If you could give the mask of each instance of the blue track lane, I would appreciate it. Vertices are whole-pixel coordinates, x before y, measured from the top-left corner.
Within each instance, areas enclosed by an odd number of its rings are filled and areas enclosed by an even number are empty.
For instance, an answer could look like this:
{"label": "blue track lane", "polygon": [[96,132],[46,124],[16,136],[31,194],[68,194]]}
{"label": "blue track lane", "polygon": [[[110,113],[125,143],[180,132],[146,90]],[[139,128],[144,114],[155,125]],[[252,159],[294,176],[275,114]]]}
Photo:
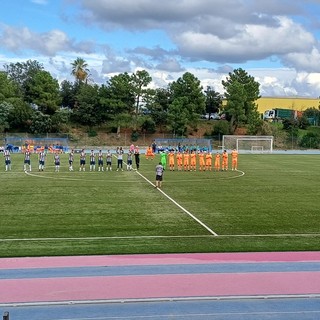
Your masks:
{"label": "blue track lane", "polygon": [[264,272],[297,272],[320,271],[320,262],[284,262],[282,263],[277,262],[273,263],[240,263],[194,264],[161,265],[159,266],[119,266],[87,267],[74,267],[52,268],[11,269],[0,270],[0,279],[22,279],[45,278],[68,277],[108,276],[144,275],[167,274],[224,273],[241,273]]}
{"label": "blue track lane", "polygon": [[273,299],[247,299],[215,300],[195,301],[197,300],[183,301],[135,302],[96,304],[67,305],[15,307],[6,307],[3,312],[8,311],[10,316],[10,320],[109,320],[114,319],[119,320],[123,319],[130,320],[165,320],[169,319],[190,320],[320,320],[320,298],[307,298]]}

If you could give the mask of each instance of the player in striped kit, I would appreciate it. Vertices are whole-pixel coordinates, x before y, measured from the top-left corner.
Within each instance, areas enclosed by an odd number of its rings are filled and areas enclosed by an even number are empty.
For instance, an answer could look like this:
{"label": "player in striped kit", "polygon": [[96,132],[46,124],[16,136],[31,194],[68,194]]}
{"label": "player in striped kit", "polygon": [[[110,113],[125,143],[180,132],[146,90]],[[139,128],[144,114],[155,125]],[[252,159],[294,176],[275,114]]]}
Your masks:
{"label": "player in striped kit", "polygon": [[129,149],[127,156],[127,171],[132,170],[132,157],[133,155],[131,151]]}
{"label": "player in striped kit", "polygon": [[60,166],[60,156],[58,152],[56,152],[54,156],[54,162],[55,168],[55,172],[59,172]]}
{"label": "player in striped kit", "polygon": [[94,151],[95,150],[91,150],[90,157],[90,171],[95,171],[96,157]]}
{"label": "player in striped kit", "polygon": [[46,155],[44,151],[41,151],[38,156],[39,164],[39,171],[44,171],[45,161]]}
{"label": "player in striped kit", "polygon": [[104,171],[103,162],[103,155],[102,150],[99,150],[98,155],[98,171]]}
{"label": "player in striped kit", "polygon": [[106,171],[108,171],[108,170],[112,171],[112,154],[109,149],[106,154]]}
{"label": "player in striped kit", "polygon": [[80,166],[79,171],[83,171],[81,170],[85,171],[86,159],[86,154],[83,148],[80,154]]}
{"label": "player in striped kit", "polygon": [[74,150],[72,149],[69,154],[68,160],[69,164],[69,171],[73,171],[73,167],[74,155]]}
{"label": "player in striped kit", "polygon": [[9,171],[7,170],[11,171],[11,156],[10,151],[6,149],[4,152],[5,164],[5,171]]}
{"label": "player in striped kit", "polygon": [[29,149],[26,149],[24,156],[24,171],[27,171],[27,165],[29,168],[30,173],[31,171],[31,154]]}

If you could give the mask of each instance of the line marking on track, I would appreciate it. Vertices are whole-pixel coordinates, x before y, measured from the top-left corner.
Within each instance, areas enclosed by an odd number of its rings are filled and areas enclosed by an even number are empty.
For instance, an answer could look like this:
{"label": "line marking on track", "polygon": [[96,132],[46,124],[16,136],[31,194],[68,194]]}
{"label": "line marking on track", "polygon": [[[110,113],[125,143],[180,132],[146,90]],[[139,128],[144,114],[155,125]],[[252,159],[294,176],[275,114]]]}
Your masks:
{"label": "line marking on track", "polygon": [[[193,219],[206,229],[208,232],[215,236],[218,236],[218,234],[211,229],[200,220],[187,210],[178,203],[168,195],[159,188],[156,189],[160,192],[167,198]],[[154,187],[155,187],[155,184],[154,184],[148,179],[144,176],[138,171],[136,171],[136,173],[150,184]]]}
{"label": "line marking on track", "polygon": [[[320,294],[301,294],[279,295],[267,295],[252,295],[208,296],[180,297],[156,298],[116,299],[85,300],[70,300],[58,301],[36,302],[4,303],[0,303],[0,307],[36,307],[41,306],[45,307],[49,306],[82,305],[95,305],[113,303],[117,304],[130,303],[162,302],[168,302],[172,303],[174,302],[205,301],[221,301],[244,300],[272,300],[276,301],[282,299],[320,299]],[[294,314],[299,313],[319,313],[318,310],[306,310],[298,312],[294,312]],[[77,318],[69,319],[65,318],[62,320],[81,320]],[[82,320],[91,320],[97,318],[83,318]],[[215,315],[225,315],[228,313],[222,313],[220,312]],[[113,317],[109,319],[130,319],[128,318],[115,318]],[[230,315],[240,314],[232,312],[228,314]],[[101,320],[108,318],[99,318]],[[183,318],[186,318],[185,314]],[[148,318],[145,315],[144,318]],[[165,318],[170,318],[170,316]]]}

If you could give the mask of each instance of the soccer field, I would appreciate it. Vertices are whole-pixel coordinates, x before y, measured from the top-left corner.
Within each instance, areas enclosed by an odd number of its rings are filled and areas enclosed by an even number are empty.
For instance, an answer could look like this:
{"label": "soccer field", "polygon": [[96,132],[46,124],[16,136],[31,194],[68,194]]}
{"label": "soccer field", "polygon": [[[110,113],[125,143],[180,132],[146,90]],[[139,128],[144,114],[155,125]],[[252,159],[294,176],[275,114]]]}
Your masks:
{"label": "soccer field", "polygon": [[116,159],[114,159],[112,172],[89,172],[89,165],[86,172],[79,172],[78,159],[76,154],[73,173],[68,171],[67,155],[62,155],[62,164],[60,172],[54,172],[53,157],[49,154],[44,172],[37,172],[37,155],[32,155],[32,172],[23,173],[23,155],[12,154],[12,171],[4,172],[4,160],[0,171],[1,211],[0,234],[0,257],[23,256],[79,255],[142,253],[209,252],[320,250],[320,187],[319,155],[239,155],[239,171],[215,172],[191,172],[165,171],[162,191],[154,188],[155,167],[160,157],[148,161],[141,156],[140,172],[132,171],[116,172]]}

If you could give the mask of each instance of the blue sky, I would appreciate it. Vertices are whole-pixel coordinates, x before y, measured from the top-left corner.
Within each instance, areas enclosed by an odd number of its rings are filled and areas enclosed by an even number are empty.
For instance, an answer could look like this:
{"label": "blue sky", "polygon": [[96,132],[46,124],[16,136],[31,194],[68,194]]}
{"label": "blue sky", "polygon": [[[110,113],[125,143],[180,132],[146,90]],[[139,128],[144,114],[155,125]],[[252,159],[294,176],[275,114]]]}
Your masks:
{"label": "blue sky", "polygon": [[320,96],[320,4],[318,0],[166,0],[159,1],[149,0],[2,0],[0,15],[0,69],[7,63],[30,60],[38,60],[59,82],[65,79],[73,80],[70,74],[72,61],[79,57],[86,60],[94,81],[99,84],[104,83],[115,74],[122,72],[133,72],[143,69],[147,70],[153,78],[153,86],[158,87],[165,86],[188,71],[200,79],[204,88],[211,86],[217,91],[223,93],[221,82],[234,68],[243,68],[261,84],[260,88],[262,96],[304,96],[314,98]]}

